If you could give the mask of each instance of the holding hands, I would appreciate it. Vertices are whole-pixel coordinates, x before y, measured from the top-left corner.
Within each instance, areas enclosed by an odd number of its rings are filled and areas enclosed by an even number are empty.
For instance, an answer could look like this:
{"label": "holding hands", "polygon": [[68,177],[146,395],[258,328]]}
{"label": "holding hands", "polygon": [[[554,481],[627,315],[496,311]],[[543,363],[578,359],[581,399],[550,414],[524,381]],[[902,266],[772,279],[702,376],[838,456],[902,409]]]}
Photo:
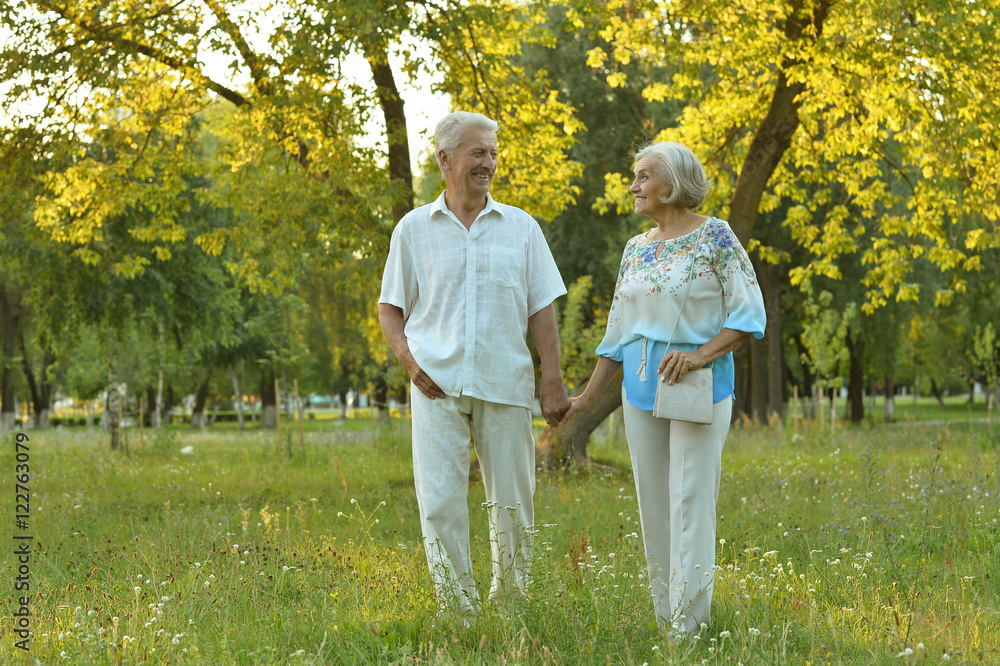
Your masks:
{"label": "holding hands", "polygon": [[598,363],[583,392],[576,396],[569,398],[569,406],[562,419],[562,423],[578,412],[586,411],[593,405],[608,386],[621,367],[621,363],[602,356],[598,358]]}
{"label": "holding hands", "polygon": [[549,427],[556,427],[568,418],[572,400],[567,396],[560,377],[558,384],[543,382],[540,398],[540,404],[543,415]]}

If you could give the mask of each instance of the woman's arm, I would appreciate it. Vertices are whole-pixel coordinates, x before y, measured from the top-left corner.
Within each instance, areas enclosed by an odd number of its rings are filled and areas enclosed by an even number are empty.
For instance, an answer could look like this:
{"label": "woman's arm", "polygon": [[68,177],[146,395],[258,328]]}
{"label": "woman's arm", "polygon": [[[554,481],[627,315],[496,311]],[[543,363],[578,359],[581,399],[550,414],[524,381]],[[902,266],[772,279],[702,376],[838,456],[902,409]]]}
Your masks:
{"label": "woman's arm", "polygon": [[669,351],[659,363],[658,372],[661,381],[666,381],[670,384],[681,381],[689,370],[699,369],[741,346],[752,333],[726,328],[722,328],[720,332],[699,348],[690,352],[686,352],[676,349]]}
{"label": "woman's arm", "polygon": [[604,356],[600,356],[597,364],[584,390],[580,395],[570,398],[572,404],[570,409],[565,415],[563,420],[568,419],[572,414],[589,409],[608,386],[623,364]]}

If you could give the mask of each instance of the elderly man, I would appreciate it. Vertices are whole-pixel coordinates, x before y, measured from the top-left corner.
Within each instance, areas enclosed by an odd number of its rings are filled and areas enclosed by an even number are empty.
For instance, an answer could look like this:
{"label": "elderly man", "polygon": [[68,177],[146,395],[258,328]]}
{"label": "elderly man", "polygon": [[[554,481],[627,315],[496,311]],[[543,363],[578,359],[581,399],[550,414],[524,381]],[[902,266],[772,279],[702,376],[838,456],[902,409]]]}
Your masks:
{"label": "elderly man", "polygon": [[454,111],[438,123],[435,136],[438,163],[447,186],[438,200],[407,213],[393,231],[378,307],[383,334],[411,379],[412,445],[415,485],[425,549],[440,605],[467,613],[476,611],[478,594],[472,577],[469,538],[468,492],[470,430],[480,467],[486,496],[492,556],[491,598],[517,595],[527,586],[531,557],[531,533],[534,522],[534,444],[531,428],[531,408],[534,397],[534,371],[526,337],[529,326],[542,364],[541,410],[548,423],[556,426],[570,406],[562,381],[554,299],[567,292],[537,222],[521,209],[495,202],[488,192],[497,167],[497,123],[481,114]]}

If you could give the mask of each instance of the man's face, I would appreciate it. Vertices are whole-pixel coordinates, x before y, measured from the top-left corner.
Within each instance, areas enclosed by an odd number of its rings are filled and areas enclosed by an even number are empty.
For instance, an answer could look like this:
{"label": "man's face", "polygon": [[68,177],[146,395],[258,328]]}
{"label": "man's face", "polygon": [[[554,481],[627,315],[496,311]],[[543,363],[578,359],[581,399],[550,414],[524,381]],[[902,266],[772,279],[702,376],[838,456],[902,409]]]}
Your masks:
{"label": "man's face", "polygon": [[478,196],[484,197],[488,192],[497,167],[497,157],[498,153],[496,137],[494,133],[487,130],[465,130],[463,142],[453,154],[449,156],[442,151],[439,152],[445,177],[447,190],[452,194],[462,197],[474,198]]}

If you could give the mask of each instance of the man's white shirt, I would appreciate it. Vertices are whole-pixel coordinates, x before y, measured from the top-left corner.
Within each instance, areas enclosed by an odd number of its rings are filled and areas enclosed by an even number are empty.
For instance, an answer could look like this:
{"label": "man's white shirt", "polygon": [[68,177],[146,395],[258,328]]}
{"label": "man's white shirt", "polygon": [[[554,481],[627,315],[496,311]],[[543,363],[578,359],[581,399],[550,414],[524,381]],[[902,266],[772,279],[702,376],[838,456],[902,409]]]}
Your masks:
{"label": "man's white shirt", "polygon": [[411,354],[427,375],[449,396],[467,396],[498,403],[531,408],[534,397],[534,370],[527,342],[528,318],[567,292],[538,223],[523,210],[495,202],[488,193],[486,206],[468,230],[447,207],[443,193],[435,202],[415,209],[402,218],[393,231],[379,301],[403,309],[404,331]]}

